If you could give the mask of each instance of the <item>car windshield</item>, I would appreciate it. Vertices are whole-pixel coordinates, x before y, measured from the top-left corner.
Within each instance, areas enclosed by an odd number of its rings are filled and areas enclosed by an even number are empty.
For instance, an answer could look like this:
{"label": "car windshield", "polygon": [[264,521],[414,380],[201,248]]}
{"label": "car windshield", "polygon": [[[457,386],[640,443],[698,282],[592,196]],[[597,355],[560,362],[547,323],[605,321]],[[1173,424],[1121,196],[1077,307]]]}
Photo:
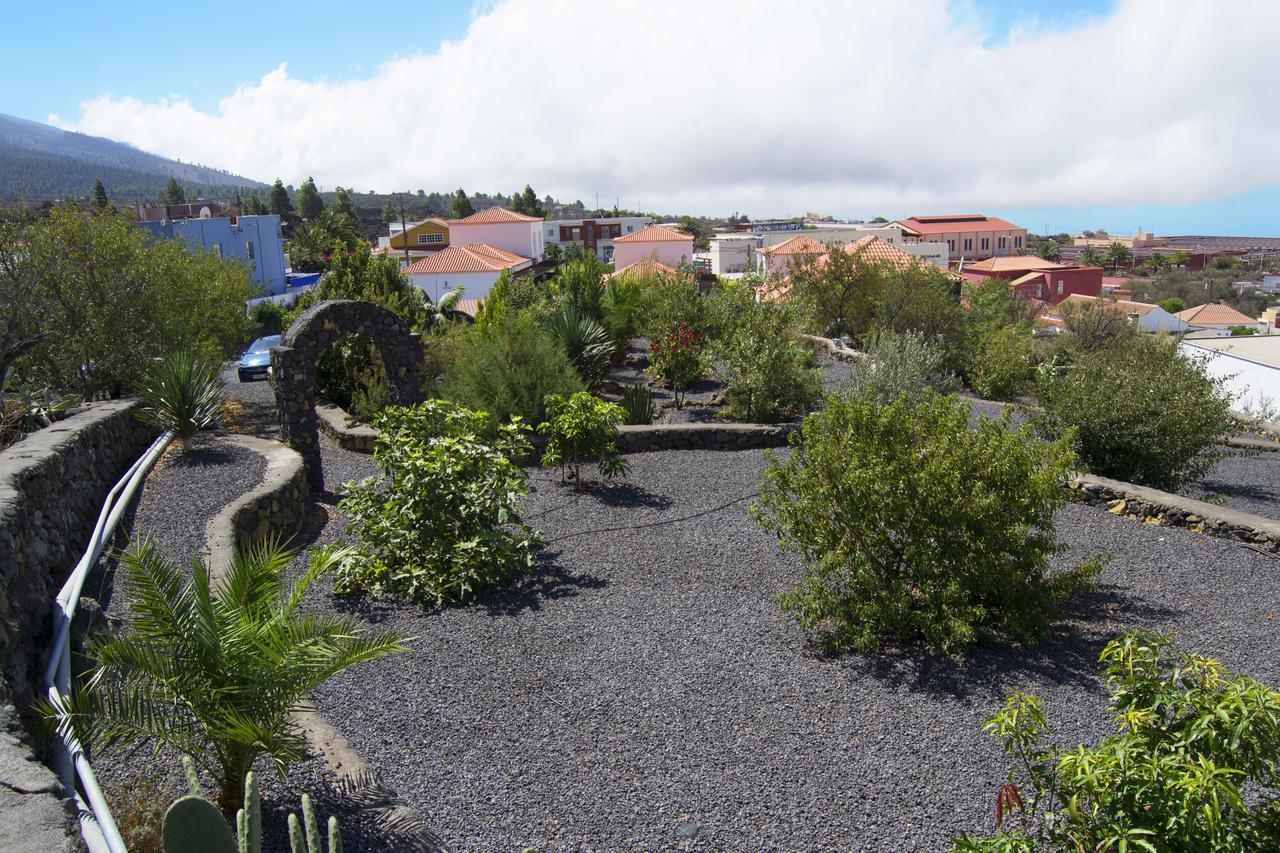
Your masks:
{"label": "car windshield", "polygon": [[274,335],[261,338],[253,342],[248,351],[252,353],[257,353],[266,352],[281,342],[281,335]]}

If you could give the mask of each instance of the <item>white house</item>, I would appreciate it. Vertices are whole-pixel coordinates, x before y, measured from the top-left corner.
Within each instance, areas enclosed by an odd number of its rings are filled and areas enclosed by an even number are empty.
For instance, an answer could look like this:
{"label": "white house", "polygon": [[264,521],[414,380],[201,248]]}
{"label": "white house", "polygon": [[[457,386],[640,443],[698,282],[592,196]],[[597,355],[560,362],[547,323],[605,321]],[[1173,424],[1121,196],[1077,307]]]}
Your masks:
{"label": "white house", "polygon": [[1227,388],[1234,396],[1233,409],[1257,416],[1280,403],[1280,336],[1258,336],[1254,335],[1191,340],[1185,338],[1179,345],[1185,354],[1203,359],[1206,371],[1212,376],[1225,379]]}
{"label": "white house", "polygon": [[1099,302],[1113,308],[1127,317],[1141,330],[1150,333],[1165,332],[1170,333],[1181,333],[1188,330],[1188,324],[1177,315],[1173,314],[1156,304],[1146,303],[1095,297],[1081,294],[1072,294],[1052,309],[1052,315],[1060,319],[1062,306],[1067,305],[1084,306]]}
{"label": "white house", "polygon": [[484,297],[503,270],[509,270],[514,273],[532,266],[532,260],[490,245],[474,243],[463,245],[454,245],[419,260],[404,269],[413,284],[423,290],[434,301],[453,288],[462,284],[466,298],[477,299]]}
{"label": "white house", "polygon": [[593,255],[603,263],[612,263],[614,253],[614,240],[638,232],[652,221],[647,217],[637,216],[601,217],[587,219],[548,220],[542,223],[545,245],[559,245],[563,251],[576,246]]}
{"label": "white house", "polygon": [[545,246],[543,219],[515,212],[500,206],[494,206],[461,219],[449,220],[448,225],[448,242],[451,247],[481,244],[508,252],[534,262],[542,260]]}

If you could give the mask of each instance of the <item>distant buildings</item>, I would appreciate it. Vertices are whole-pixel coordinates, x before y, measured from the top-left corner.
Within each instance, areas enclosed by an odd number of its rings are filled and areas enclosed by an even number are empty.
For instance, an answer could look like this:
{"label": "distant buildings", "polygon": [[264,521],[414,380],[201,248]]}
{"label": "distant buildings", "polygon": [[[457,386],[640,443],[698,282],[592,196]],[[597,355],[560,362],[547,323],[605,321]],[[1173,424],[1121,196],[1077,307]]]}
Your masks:
{"label": "distant buildings", "polygon": [[[222,257],[242,260],[250,267],[254,281],[261,285],[263,292],[258,296],[279,296],[287,293],[287,287],[280,217],[275,215],[218,217],[151,221],[139,221],[136,225],[154,236],[172,240],[181,240],[193,246],[214,250]],[[191,207],[186,205],[169,207]]]}
{"label": "distant buildings", "polygon": [[906,231],[896,223],[872,224],[856,224],[829,222],[785,222],[781,223],[756,223],[757,231],[736,231],[717,234],[711,239],[708,255],[710,271],[718,275],[742,273],[765,266],[772,270],[785,263],[782,259],[789,255],[786,249],[780,255],[776,249],[801,237],[823,246],[823,251],[844,246],[869,237],[874,237],[907,253],[921,258],[944,270],[949,266],[950,253],[946,244],[938,241],[923,241],[914,236],[908,237]]}
{"label": "distant buildings", "polygon": [[941,242],[946,244],[951,257],[969,260],[979,260],[997,256],[1013,255],[1026,247],[1027,230],[1001,219],[978,214],[959,214],[961,215],[916,216],[893,223],[901,227],[908,242]]}
{"label": "distant buildings", "polygon": [[1055,306],[1047,304],[1037,319],[1042,326],[1052,329],[1062,329],[1065,325],[1062,316],[1064,311],[1070,306],[1086,308],[1095,304],[1118,312],[1144,332],[1153,333],[1167,332],[1174,333],[1185,332],[1188,327],[1187,323],[1158,305],[1104,297],[1100,298],[1080,295],[1071,295]]}
{"label": "distant buildings", "polygon": [[613,262],[616,268],[622,268],[642,260],[651,259],[671,267],[677,267],[683,263],[692,263],[694,256],[692,235],[674,228],[650,224],[633,233],[613,239],[614,249]]}
{"label": "distant buildings", "polygon": [[449,247],[450,232],[448,223],[443,219],[432,217],[427,219],[407,223],[393,222],[389,224],[389,235],[379,238],[379,249],[384,253],[403,256],[406,248],[411,262]]}
{"label": "distant buildings", "polygon": [[448,239],[451,245],[462,246],[473,244],[482,244],[518,255],[533,262],[542,260],[545,253],[545,235],[542,218],[519,213],[500,206],[485,209],[465,218],[448,221]]}
{"label": "distant buildings", "polygon": [[994,257],[965,266],[964,273],[973,282],[977,277],[1006,279],[1010,282],[1010,290],[1016,297],[1041,300],[1054,305],[1073,295],[1099,297],[1102,293],[1102,271],[1100,267],[1082,266],[1053,262],[1031,255],[1017,255],[1005,257]]}
{"label": "distant buildings", "polygon": [[[828,249],[817,255],[813,253],[814,245],[822,246],[815,241],[810,243],[793,242],[794,251],[788,259],[807,258],[819,266],[824,265],[832,252],[844,252],[854,256],[857,263],[882,264],[901,270],[907,270],[917,266],[930,266],[927,261],[906,251],[901,247],[890,244],[876,236],[865,236],[853,242]],[[757,295],[761,302],[783,302],[789,298],[792,284],[790,275],[780,271],[766,278],[766,282]],[[956,273],[947,273],[951,277],[960,278]],[[774,269],[784,270],[790,267],[780,267]],[[803,236],[792,240],[804,240]]]}
{"label": "distant buildings", "polygon": [[583,219],[549,220],[542,223],[545,246],[558,245],[563,251],[577,246],[603,263],[613,263],[615,240],[638,232],[652,221],[647,217],[635,216],[585,218]]}

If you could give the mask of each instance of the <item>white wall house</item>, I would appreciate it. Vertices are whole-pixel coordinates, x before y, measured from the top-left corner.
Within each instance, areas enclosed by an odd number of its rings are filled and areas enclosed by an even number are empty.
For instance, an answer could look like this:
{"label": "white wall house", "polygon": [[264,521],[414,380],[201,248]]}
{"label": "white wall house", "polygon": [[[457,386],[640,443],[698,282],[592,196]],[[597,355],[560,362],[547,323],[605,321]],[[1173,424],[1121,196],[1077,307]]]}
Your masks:
{"label": "white wall house", "polygon": [[739,274],[749,271],[755,263],[755,255],[763,245],[761,235],[747,232],[730,232],[715,235],[711,240],[708,255],[712,272],[717,275]]}
{"label": "white wall house", "polygon": [[492,247],[538,262],[545,256],[544,222],[541,218],[518,213],[496,205],[469,216],[448,222],[449,233],[448,240],[451,247],[480,244]]}
{"label": "white wall house", "polygon": [[471,299],[483,298],[504,269],[514,273],[532,266],[532,260],[485,244],[455,245],[413,263],[404,270],[414,285],[422,289],[433,301],[459,285],[464,287],[464,297]]}
{"label": "white wall house", "polygon": [[1183,340],[1179,346],[1187,356],[1205,358],[1205,368],[1210,375],[1226,379],[1226,387],[1236,397],[1233,406],[1236,410],[1257,416],[1269,408],[1280,404],[1280,336],[1242,336],[1211,339]]}

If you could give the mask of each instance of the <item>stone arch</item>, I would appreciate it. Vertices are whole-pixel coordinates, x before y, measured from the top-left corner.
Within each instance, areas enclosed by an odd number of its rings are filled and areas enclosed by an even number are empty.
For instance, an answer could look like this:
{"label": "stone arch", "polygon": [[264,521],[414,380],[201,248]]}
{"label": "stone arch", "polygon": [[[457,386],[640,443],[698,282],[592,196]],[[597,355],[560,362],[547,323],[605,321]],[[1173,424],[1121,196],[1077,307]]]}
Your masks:
{"label": "stone arch", "polygon": [[272,379],[281,426],[281,440],[299,452],[304,459],[309,487],[315,495],[324,491],[317,422],[315,380],[318,361],[331,345],[353,335],[362,335],[371,339],[380,353],[387,373],[389,398],[393,404],[412,405],[424,400],[424,354],[419,336],[412,332],[407,321],[385,308],[370,302],[351,300],[331,300],[318,303],[300,315],[284,334],[281,344],[271,350]]}

